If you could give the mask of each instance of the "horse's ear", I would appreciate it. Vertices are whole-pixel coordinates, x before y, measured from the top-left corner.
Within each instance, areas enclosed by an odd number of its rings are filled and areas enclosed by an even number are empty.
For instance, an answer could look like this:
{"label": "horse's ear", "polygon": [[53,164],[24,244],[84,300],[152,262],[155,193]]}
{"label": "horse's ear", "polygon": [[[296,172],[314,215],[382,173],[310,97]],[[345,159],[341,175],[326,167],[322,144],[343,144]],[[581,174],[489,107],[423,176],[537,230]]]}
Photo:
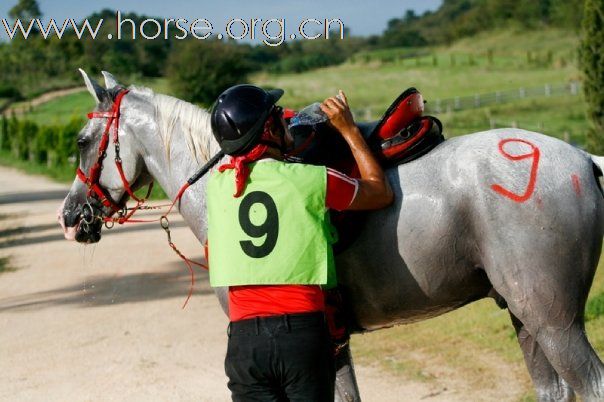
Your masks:
{"label": "horse's ear", "polygon": [[105,80],[105,85],[106,89],[110,89],[115,87],[117,86],[121,86],[112,74],[106,71],[101,72]]}
{"label": "horse's ear", "polygon": [[96,103],[99,104],[107,95],[107,91],[103,88],[95,81],[89,78],[86,72],[80,68],[79,70],[83,77],[87,88],[89,92],[94,98]]}

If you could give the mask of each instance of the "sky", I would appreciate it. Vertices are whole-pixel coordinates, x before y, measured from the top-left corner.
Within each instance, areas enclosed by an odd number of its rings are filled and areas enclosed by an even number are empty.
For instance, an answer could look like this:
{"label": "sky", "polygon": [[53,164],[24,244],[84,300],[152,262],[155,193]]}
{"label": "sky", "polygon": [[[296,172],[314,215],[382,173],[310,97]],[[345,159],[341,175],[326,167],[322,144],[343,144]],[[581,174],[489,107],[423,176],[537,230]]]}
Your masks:
{"label": "sky", "polygon": [[[302,19],[313,18],[321,20],[328,18],[339,18],[349,30],[351,34],[363,36],[381,33],[385,28],[388,20],[402,16],[408,8],[420,14],[427,10],[434,10],[440,6],[443,0],[385,0],[381,1],[371,0],[300,0],[296,1],[274,0],[225,0],[212,2],[206,1],[162,0],[107,0],[101,1],[63,0],[38,0],[43,15],[43,21],[53,18],[59,22],[69,18],[79,20],[94,12],[106,8],[127,12],[135,12],[153,17],[170,18],[185,18],[191,21],[197,18],[205,18],[215,26],[224,27],[230,18],[240,18],[246,20],[253,18],[284,18],[286,24],[297,25]],[[0,18],[7,18],[8,12],[18,0],[0,0]],[[6,34],[0,23],[0,37],[6,38]]]}

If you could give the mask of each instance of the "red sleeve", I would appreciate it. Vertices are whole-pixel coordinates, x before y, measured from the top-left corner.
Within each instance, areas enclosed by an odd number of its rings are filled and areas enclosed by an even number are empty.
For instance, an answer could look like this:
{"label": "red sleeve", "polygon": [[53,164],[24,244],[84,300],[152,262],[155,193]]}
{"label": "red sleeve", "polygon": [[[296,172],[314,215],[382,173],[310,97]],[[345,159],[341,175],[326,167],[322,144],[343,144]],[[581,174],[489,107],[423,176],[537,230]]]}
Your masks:
{"label": "red sleeve", "polygon": [[358,191],[358,181],[338,171],[328,168],[327,169],[327,179],[326,202],[326,208],[333,209],[340,211],[347,209],[353,201]]}

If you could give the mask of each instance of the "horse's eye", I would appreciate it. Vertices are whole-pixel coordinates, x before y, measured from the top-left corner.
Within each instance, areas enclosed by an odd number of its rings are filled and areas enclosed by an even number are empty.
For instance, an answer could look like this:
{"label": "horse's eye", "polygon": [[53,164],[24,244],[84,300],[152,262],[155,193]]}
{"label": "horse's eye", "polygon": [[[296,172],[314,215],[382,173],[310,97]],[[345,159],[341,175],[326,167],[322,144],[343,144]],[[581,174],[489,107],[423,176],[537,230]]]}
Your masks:
{"label": "horse's eye", "polygon": [[79,138],[77,141],[77,145],[80,150],[84,150],[87,146],[88,144],[88,140],[84,138]]}

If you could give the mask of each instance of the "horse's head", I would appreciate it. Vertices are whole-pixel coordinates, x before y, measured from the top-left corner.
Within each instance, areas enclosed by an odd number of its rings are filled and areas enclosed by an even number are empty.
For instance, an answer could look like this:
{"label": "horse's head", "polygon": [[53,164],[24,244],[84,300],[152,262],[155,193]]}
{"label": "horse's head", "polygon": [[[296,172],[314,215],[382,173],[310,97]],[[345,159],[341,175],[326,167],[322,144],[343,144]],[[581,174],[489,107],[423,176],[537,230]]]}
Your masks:
{"label": "horse's head", "polygon": [[102,87],[88,76],[84,71],[80,70],[88,90],[96,102],[95,110],[88,115],[90,119],[80,132],[77,138],[79,153],[79,170],[70,190],[58,211],[58,219],[63,229],[66,239],[86,243],[99,242],[104,218],[124,210],[130,192],[128,186],[134,191],[150,182],[151,178],[145,168],[142,156],[142,147],[135,135],[134,125],[144,125],[140,112],[130,99],[134,95],[125,95],[126,91],[110,73],[103,72],[106,88]]}

